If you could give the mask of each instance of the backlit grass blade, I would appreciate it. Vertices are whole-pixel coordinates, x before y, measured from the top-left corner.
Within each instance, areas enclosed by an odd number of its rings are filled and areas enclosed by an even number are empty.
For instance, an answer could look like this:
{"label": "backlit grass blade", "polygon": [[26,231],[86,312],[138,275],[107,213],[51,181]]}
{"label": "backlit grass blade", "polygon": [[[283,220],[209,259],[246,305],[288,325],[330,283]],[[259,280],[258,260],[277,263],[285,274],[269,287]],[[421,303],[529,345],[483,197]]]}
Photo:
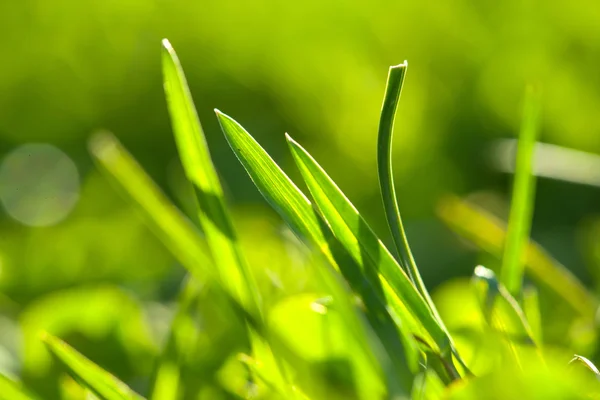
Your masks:
{"label": "backlit grass blade", "polygon": [[201,280],[211,277],[216,278],[215,274],[212,269],[212,261],[201,244],[202,240],[194,226],[167,198],[158,187],[131,156],[122,146],[115,137],[107,133],[102,133],[94,136],[90,142],[90,151],[99,165],[135,203],[157,235],[170,250],[177,259],[191,272]]}
{"label": "backlit grass blade", "polygon": [[366,315],[390,357],[391,365],[383,368],[388,372],[387,376],[389,388],[392,394],[404,398],[409,396],[414,376],[412,368],[407,362],[404,345],[388,311],[377,295],[377,290],[365,277],[360,268],[337,240],[305,196],[261,147],[236,121],[217,111],[217,115],[223,131],[232,149],[263,196],[282,217],[297,235],[322,252],[328,262],[340,270],[354,291],[361,297],[366,309]]}
{"label": "backlit grass blade", "polygon": [[30,394],[18,383],[13,381],[0,373],[0,400],[36,400],[37,398]]}
{"label": "backlit grass blade", "polygon": [[[575,310],[589,321],[594,320],[599,304],[598,299],[565,267],[552,257],[535,242],[529,242],[525,251],[525,265],[527,273],[539,282],[547,286],[557,294]],[[506,225],[490,214],[454,196],[448,196],[439,203],[438,214],[442,220],[458,233],[471,241],[485,251],[498,257],[502,255],[506,232]]]}
{"label": "backlit grass blade", "polygon": [[377,150],[378,173],[384,208],[393,239],[400,256],[402,265],[407,271],[409,276],[440,324],[443,324],[431,298],[423,282],[413,257],[404,229],[400,213],[393,177],[392,152],[392,141],[395,115],[402,88],[407,67],[406,63],[390,67],[381,113],[379,126]]}
{"label": "backlit grass blade", "polygon": [[[309,153],[294,140],[287,136],[291,151],[304,179],[321,214],[331,228],[334,234],[350,253],[356,262],[363,266],[364,273],[372,280],[376,281],[380,279],[384,280],[387,284],[382,286],[384,294],[390,288],[395,296],[386,295],[388,304],[398,313],[405,307],[415,316],[421,328],[413,334],[419,334],[424,330],[434,341],[441,351],[449,354],[450,340],[419,293],[396,261],[349,200]],[[404,305],[397,305],[399,300]]]}
{"label": "backlit grass blade", "polygon": [[107,372],[102,369],[61,340],[45,333],[42,339],[52,354],[64,365],[75,380],[91,391],[102,400],[142,400],[144,398],[134,392],[122,382]]}
{"label": "backlit grass blade", "polygon": [[502,282],[513,296],[520,298],[524,272],[523,259],[523,254],[530,233],[535,185],[535,178],[533,174],[533,160],[536,140],[539,128],[540,110],[540,100],[538,95],[532,88],[528,88],[525,103],[524,115],[517,148],[516,163],[511,206],[500,276]]}
{"label": "backlit grass blade", "polygon": [[164,38],[163,43],[163,64],[164,86],[173,129],[182,163],[187,177],[194,185],[199,207],[199,222],[204,232],[223,285],[230,286],[232,293],[236,293],[245,305],[260,310],[258,291],[252,275],[238,247],[236,234],[226,206],[222,188],[211,158],[204,134],[182,69],[178,58],[170,43]]}

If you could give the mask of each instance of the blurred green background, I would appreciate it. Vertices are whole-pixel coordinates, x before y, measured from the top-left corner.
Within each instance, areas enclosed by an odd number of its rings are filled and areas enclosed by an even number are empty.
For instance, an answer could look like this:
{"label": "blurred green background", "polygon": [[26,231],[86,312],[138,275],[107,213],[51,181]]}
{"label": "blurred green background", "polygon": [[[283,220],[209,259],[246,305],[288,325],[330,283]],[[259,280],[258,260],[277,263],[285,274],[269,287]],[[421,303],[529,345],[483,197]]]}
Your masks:
{"label": "blurred green background", "polygon": [[[168,324],[184,271],[146,227],[135,211],[95,168],[86,148],[89,135],[102,128],[114,133],[177,204],[188,211],[187,188],[177,156],[163,93],[160,63],[160,40],[167,36],[179,54],[218,170],[221,174],[252,264],[271,272],[259,276],[264,285],[286,292],[302,291],[304,277],[300,270],[290,273],[284,231],[227,146],[213,114],[215,107],[232,116],[247,128],[294,179],[299,177],[286,147],[284,132],[288,132],[312,153],[383,237],[389,239],[379,197],[375,158],[377,124],[388,66],[408,60],[409,69],[395,128],[395,165],[399,199],[414,254],[428,286],[433,289],[449,279],[469,276],[482,255],[449,231],[435,215],[436,205],[446,192],[469,197],[502,218],[507,215],[511,176],[495,167],[493,145],[497,139],[516,137],[519,127],[525,85],[533,82],[543,89],[542,142],[600,154],[600,9],[594,0],[473,2],[463,0],[428,2],[386,1],[359,2],[306,0],[301,2],[212,0],[190,1],[140,0],[118,1],[0,0],[0,157],[0,195],[3,207],[0,212],[0,369],[33,385],[41,393],[53,391],[43,352],[33,332],[42,327],[60,335],[97,362],[137,388],[144,387]],[[593,289],[600,270],[600,191],[598,187],[542,178],[538,182],[532,236]],[[206,325],[212,341],[199,349],[212,349],[206,357],[219,366],[229,353],[215,349],[216,343],[227,343],[235,329],[222,319]]]}

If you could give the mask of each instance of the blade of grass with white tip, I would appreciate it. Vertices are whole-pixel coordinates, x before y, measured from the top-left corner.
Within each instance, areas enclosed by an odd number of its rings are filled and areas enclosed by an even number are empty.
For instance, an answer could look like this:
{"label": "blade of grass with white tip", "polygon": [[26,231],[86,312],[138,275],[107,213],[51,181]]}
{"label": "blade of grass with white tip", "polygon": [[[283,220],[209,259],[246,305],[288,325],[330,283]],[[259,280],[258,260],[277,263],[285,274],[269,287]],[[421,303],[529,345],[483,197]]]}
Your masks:
{"label": "blade of grass with white tip", "polygon": [[588,370],[594,373],[597,379],[600,379],[600,372],[596,366],[588,359],[585,357],[578,355],[574,355],[573,359],[570,360],[569,364],[572,365],[581,365],[584,367]]}
{"label": "blade of grass with white tip", "polygon": [[72,377],[85,387],[91,391],[102,400],[143,400],[144,398],[134,392],[127,386],[112,375],[102,369],[68,345],[59,339],[48,334],[44,334],[42,339],[51,353],[66,367]]}
{"label": "blade of grass with white tip", "polygon": [[0,375],[0,400],[36,400],[37,398],[30,394],[18,383],[12,380],[1,374]]}
{"label": "blade of grass with white tip", "polygon": [[371,280],[381,279],[387,283],[382,287],[384,294],[389,287],[395,296],[386,295],[387,302],[400,316],[404,317],[404,306],[415,317],[420,329],[411,333],[419,335],[424,331],[435,343],[442,353],[450,354],[450,340],[425,302],[414,286],[396,261],[353,205],[334,182],[307,151],[290,137],[287,137],[290,149],[315,202],[323,217],[328,223],[334,234],[352,255],[356,262],[364,266],[366,274],[373,274]]}
{"label": "blade of grass with white tip", "polygon": [[[540,246],[534,242],[530,242],[526,247],[525,258],[525,266],[527,271],[532,277],[552,290],[576,311],[580,315],[590,322],[595,319],[596,311],[600,305],[598,300],[569,270],[554,259]],[[437,211],[439,216],[445,223],[462,236],[468,239],[485,251],[498,257],[502,255],[506,232],[506,225],[502,222],[487,212],[468,203],[455,196],[448,195],[441,201]]]}
{"label": "blade of grass with white tip", "polygon": [[526,96],[523,122],[519,136],[511,206],[500,275],[501,281],[513,296],[520,299],[524,271],[523,256],[530,232],[533,209],[533,202],[535,186],[535,178],[533,174],[533,159],[536,139],[538,134],[540,114],[540,101],[539,96],[532,88],[528,88]]}
{"label": "blade of grass with white tip", "polygon": [[409,395],[414,375],[412,368],[407,362],[404,345],[386,307],[376,294],[376,290],[341,244],[336,239],[310,202],[271,158],[243,127],[231,118],[217,111],[217,115],[222,129],[232,149],[263,196],[282,217],[297,235],[319,249],[331,264],[340,270],[354,291],[360,295],[367,310],[366,315],[390,357],[391,364],[383,369],[387,372],[388,383],[393,394],[405,398]]}
{"label": "blade of grass with white tip", "polygon": [[162,56],[164,87],[173,129],[182,163],[187,177],[194,185],[199,207],[199,222],[204,232],[223,285],[231,286],[231,292],[238,295],[243,304],[250,308],[255,308],[261,314],[258,291],[254,278],[244,259],[238,246],[236,234],[230,218],[219,179],[211,158],[204,134],[179,60],[170,43],[164,38]]}
{"label": "blade of grass with white tip", "polygon": [[395,116],[407,68],[406,63],[390,67],[387,82],[380,118],[377,150],[378,172],[384,208],[393,239],[400,256],[401,262],[417,289],[440,324],[443,326],[442,321],[428,292],[423,282],[413,257],[404,229],[400,213],[393,177],[392,152],[392,141]]}

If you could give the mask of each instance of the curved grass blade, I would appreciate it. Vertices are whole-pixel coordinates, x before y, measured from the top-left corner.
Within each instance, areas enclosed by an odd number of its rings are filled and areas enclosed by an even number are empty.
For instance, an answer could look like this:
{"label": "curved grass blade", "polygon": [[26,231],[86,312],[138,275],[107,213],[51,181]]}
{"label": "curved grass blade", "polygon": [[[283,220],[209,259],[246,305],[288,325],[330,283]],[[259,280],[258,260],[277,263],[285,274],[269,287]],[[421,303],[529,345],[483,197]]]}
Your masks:
{"label": "curved grass blade", "polygon": [[533,209],[533,203],[535,187],[535,178],[533,174],[533,161],[536,139],[538,135],[540,115],[540,100],[538,95],[532,88],[528,88],[526,96],[524,115],[518,142],[512,199],[503,257],[500,277],[501,281],[513,296],[520,298],[524,271],[523,256],[530,232]]}
{"label": "curved grass blade", "polygon": [[253,276],[244,259],[238,246],[236,234],[228,212],[221,185],[212,161],[203,131],[182,69],[178,57],[168,40],[163,39],[163,64],[164,87],[173,128],[179,152],[187,178],[193,183],[199,207],[199,222],[206,236],[222,285],[231,286],[231,292],[238,295],[242,303],[261,312],[258,290]]}
{"label": "curved grass blade", "polygon": [[18,383],[12,380],[1,374],[0,375],[0,400],[36,400],[37,398],[30,394]]}
{"label": "curved grass blade", "polygon": [[144,398],[134,392],[127,386],[112,375],[102,369],[68,345],[59,339],[48,334],[43,334],[42,339],[50,351],[67,369],[74,379],[91,391],[102,400],[143,400]]}
{"label": "curved grass blade", "polygon": [[585,357],[578,355],[574,355],[573,359],[570,360],[569,365],[581,365],[584,367],[588,370],[594,373],[597,379],[600,380],[600,372],[596,366],[588,359]]}
{"label": "curved grass blade", "polygon": [[[404,317],[404,306],[415,317],[420,329],[412,333],[420,335],[423,331],[427,333],[428,337],[432,338],[442,353],[450,354],[450,340],[436,319],[423,299],[399,265],[353,205],[328,175],[307,151],[290,137],[286,136],[292,153],[306,183],[321,214],[331,228],[334,234],[346,248],[357,263],[363,266],[364,273],[373,281],[382,280],[388,284],[382,286],[387,302],[396,313]],[[388,288],[392,290],[393,295],[385,294]],[[403,305],[398,304],[399,300]]]}
{"label": "curved grass blade", "polygon": [[395,114],[400,96],[407,67],[406,63],[390,67],[380,118],[378,137],[377,155],[379,180],[385,212],[395,245],[399,253],[403,267],[407,269],[408,274],[419,292],[438,321],[443,327],[443,323],[423,282],[413,257],[404,229],[400,213],[393,177],[392,154],[392,140]]}
{"label": "curved grass blade", "polygon": [[[528,242],[525,253],[525,266],[529,274],[539,282],[545,285],[552,290],[574,309],[579,314],[589,321],[593,321],[600,303],[596,297],[565,267],[552,257],[535,242]],[[492,215],[454,196],[449,195],[441,201],[438,210],[438,214],[445,223],[458,233],[471,241],[485,251],[498,257],[501,256],[506,233],[504,224]]]}
{"label": "curved grass blade", "polygon": [[270,204],[282,217],[298,236],[321,251],[329,263],[342,273],[354,291],[359,294],[367,310],[366,315],[374,330],[389,354],[391,364],[385,368],[389,387],[392,394],[404,398],[409,398],[414,376],[411,366],[407,364],[405,345],[400,339],[400,335],[385,305],[381,302],[376,290],[363,274],[360,268],[337,240],[306,197],[262,148],[236,121],[216,110],[222,129],[232,149],[261,193]]}

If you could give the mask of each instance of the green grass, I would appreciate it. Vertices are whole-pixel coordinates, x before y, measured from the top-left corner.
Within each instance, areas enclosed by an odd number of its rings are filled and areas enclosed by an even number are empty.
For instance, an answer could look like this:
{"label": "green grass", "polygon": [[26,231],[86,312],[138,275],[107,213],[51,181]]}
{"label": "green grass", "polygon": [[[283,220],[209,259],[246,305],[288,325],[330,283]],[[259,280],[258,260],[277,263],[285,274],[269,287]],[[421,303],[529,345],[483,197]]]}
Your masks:
{"label": "green grass", "polygon": [[[269,303],[255,276],[263,266],[250,266],[238,235],[179,61],[170,43],[163,41],[164,87],[176,142],[186,177],[194,188],[196,225],[174,206],[112,135],[105,133],[94,136],[89,149],[102,170],[133,204],[164,244],[189,272],[164,342],[145,393],[138,393],[58,338],[44,332],[40,339],[66,372],[82,389],[83,397],[112,400],[149,398],[159,400],[198,398],[198,383],[188,360],[202,329],[192,317],[201,301],[223,312],[246,344],[210,375],[211,385],[219,387],[219,394],[204,393],[202,398],[313,399],[507,399],[593,398],[600,395],[596,367],[584,356],[574,356],[574,348],[553,349],[545,341],[540,306],[544,293],[532,286],[522,287],[524,272],[551,289],[561,303],[573,307],[573,314],[593,326],[598,301],[573,275],[528,242],[533,194],[532,159],[539,117],[539,100],[528,98],[520,139],[512,204],[507,234],[498,224],[460,200],[448,197],[440,209],[442,219],[487,251],[502,256],[499,281],[492,270],[478,265],[468,289],[454,294],[478,304],[468,323],[459,329],[454,321],[468,300],[448,315],[435,305],[421,277],[404,229],[392,171],[392,137],[394,120],[408,64],[390,67],[381,115],[377,148],[382,201],[396,249],[389,250],[348,198],[306,149],[286,134],[291,155],[309,192],[304,193],[239,122],[217,110],[215,115],[228,144],[260,193],[308,250],[312,287],[308,293],[284,293],[277,302]],[[35,398],[10,378],[0,376],[0,399],[14,400]]]}

